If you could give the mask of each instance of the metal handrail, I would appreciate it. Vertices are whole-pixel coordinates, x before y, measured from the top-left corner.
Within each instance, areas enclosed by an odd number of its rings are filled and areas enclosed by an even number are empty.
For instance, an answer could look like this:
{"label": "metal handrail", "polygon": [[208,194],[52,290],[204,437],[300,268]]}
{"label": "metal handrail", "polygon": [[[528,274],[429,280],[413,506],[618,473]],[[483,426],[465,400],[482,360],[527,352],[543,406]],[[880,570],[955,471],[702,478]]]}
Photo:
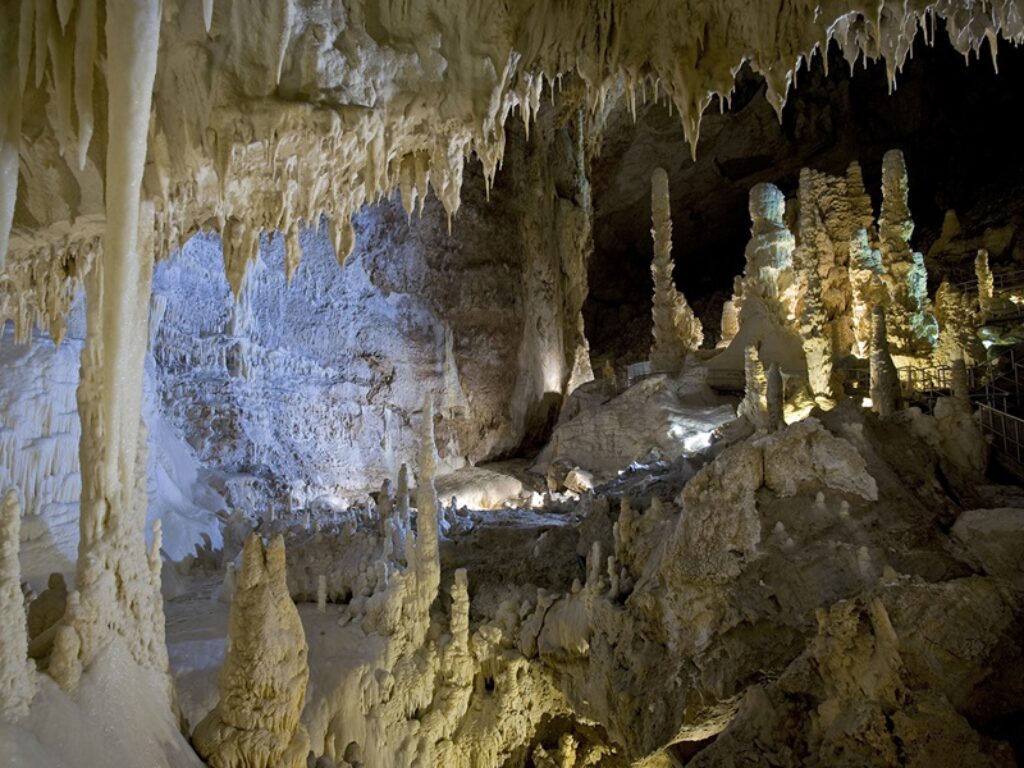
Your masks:
{"label": "metal handrail", "polygon": [[[993,286],[995,290],[1005,290],[1011,288],[1024,287],[1024,268],[1018,267],[1009,268],[993,271]],[[978,280],[976,276],[954,283],[954,286],[963,293],[972,292],[977,290]]]}
{"label": "metal handrail", "polygon": [[986,404],[980,404],[978,408],[979,422],[984,433],[990,436],[993,447],[1015,461],[1019,465],[1024,466],[1024,419],[1015,416]]}

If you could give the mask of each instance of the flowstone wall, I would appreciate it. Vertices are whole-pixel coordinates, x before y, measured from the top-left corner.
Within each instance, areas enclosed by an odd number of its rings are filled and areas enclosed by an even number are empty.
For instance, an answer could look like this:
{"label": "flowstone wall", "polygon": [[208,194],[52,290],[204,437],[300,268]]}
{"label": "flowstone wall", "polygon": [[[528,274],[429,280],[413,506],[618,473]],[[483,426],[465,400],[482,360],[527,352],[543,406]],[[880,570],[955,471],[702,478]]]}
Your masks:
{"label": "flowstone wall", "polygon": [[[440,202],[430,196],[422,214],[407,215],[397,197],[362,209],[354,219],[357,244],[340,269],[326,224],[300,232],[303,260],[287,285],[285,248],[280,235],[264,236],[236,304],[223,270],[221,238],[199,234],[155,270],[152,331],[155,381],[166,416],[206,465],[222,473],[230,505],[255,510],[303,507],[319,500],[332,503],[375,490],[405,462],[415,467],[418,416],[425,393],[432,393],[440,416],[437,439],[442,471],[513,451],[534,425],[538,408],[559,406],[572,369],[573,341],[585,287],[574,294],[562,286],[574,272],[560,263],[563,252],[577,256],[575,239],[565,246],[546,236],[544,222],[565,219],[559,212],[576,204],[538,192],[525,204],[513,192],[536,181],[529,173],[501,178],[486,201],[483,177],[472,172],[466,182],[462,210],[450,226]],[[540,295],[545,298],[546,318],[529,311]],[[528,236],[546,247],[534,248],[523,240]]]}

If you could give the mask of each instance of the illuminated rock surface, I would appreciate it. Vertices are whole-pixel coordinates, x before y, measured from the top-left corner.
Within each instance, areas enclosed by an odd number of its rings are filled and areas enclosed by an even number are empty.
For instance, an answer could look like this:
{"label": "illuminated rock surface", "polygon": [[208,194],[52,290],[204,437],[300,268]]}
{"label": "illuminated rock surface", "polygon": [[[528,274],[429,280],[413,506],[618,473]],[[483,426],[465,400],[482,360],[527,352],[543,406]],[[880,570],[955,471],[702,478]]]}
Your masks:
{"label": "illuminated rock surface", "polygon": [[[977,414],[981,324],[1013,309],[1014,189],[969,187],[979,205],[957,215],[936,185],[998,147],[942,146],[944,165],[912,129],[856,137],[814,98],[853,100],[851,78],[831,80],[823,65],[881,69],[891,91],[919,36],[972,58],[1024,40],[1024,18],[1014,0],[875,7],[702,0],[575,3],[201,0],[24,0],[0,8],[0,495],[0,763],[21,766],[450,766],[1013,765],[1024,753],[1024,600],[1021,577],[1023,495],[998,474]],[[718,181],[747,199],[732,251],[693,258],[698,243],[722,242]],[[586,310],[592,279],[621,299],[639,263],[644,298],[592,324]],[[1007,151],[981,165],[1006,182],[1020,152]],[[812,104],[787,114],[785,101],[806,77]],[[626,245],[615,252],[598,244],[610,227]],[[930,208],[949,210],[939,233]]]}

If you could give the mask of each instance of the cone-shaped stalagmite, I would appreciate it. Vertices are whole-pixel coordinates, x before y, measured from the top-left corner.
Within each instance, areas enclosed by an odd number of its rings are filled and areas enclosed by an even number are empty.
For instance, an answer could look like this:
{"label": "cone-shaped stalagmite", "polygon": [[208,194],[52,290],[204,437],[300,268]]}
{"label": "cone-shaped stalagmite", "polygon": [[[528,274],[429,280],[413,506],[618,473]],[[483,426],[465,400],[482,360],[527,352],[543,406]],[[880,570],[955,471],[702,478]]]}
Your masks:
{"label": "cone-shaped stalagmite", "polygon": [[308,683],[307,646],[301,621],[287,588],[284,541],[276,535],[265,548],[258,534],[252,533],[247,540],[243,552],[243,561],[231,605],[226,656],[219,678],[220,696],[218,704],[196,728],[192,739],[199,754],[214,768],[300,768],[306,764],[310,736],[299,722]]}
{"label": "cone-shaped stalagmite", "polygon": [[652,234],[654,245],[652,272],[654,287],[652,312],[653,318],[653,341],[650,354],[652,366],[656,371],[676,372],[681,369],[687,353],[699,347],[703,340],[702,326],[674,284],[671,235],[672,231],[667,173],[658,167],[652,174]]}

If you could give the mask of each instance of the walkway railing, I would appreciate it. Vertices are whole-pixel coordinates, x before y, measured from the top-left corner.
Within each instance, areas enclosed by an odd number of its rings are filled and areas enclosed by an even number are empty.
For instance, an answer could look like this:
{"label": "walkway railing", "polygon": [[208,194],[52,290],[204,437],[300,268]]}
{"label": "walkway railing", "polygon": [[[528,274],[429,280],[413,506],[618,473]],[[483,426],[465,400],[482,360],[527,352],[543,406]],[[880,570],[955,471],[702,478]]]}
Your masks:
{"label": "walkway railing", "polygon": [[983,432],[991,437],[993,447],[1007,458],[1012,460],[1018,467],[1024,467],[1024,420],[1018,417],[982,403],[978,409],[980,424]]}
{"label": "walkway railing", "polygon": [[[1015,288],[1024,287],[1024,267],[1012,267],[993,271],[993,286],[996,291],[1010,290]],[[978,281],[976,275],[953,283],[955,288],[964,293],[977,293]]]}

